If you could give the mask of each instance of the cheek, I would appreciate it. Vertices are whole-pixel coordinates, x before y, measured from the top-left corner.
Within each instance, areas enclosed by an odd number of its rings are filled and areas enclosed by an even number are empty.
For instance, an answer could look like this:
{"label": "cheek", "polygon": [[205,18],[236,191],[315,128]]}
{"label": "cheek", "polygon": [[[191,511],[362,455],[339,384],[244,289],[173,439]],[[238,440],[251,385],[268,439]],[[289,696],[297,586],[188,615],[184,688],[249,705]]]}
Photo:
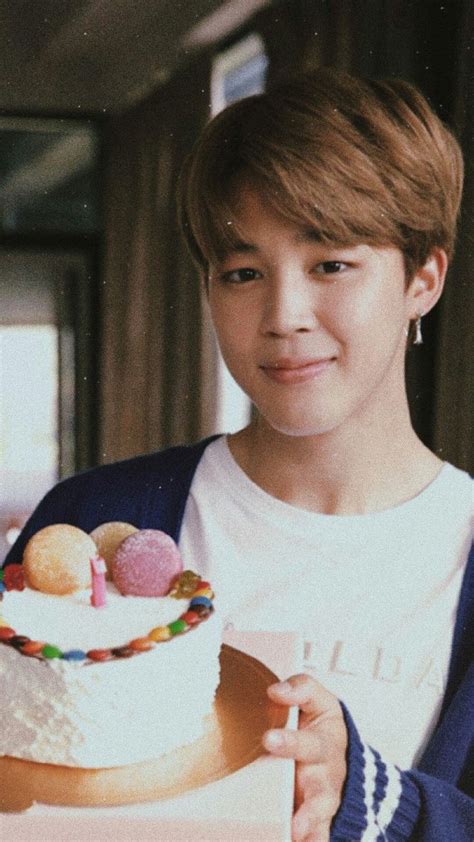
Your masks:
{"label": "cheek", "polygon": [[374,284],[356,296],[340,296],[334,311],[334,329],[336,329],[336,321],[343,340],[352,341],[358,344],[374,343],[375,337],[388,340],[392,337],[398,336],[400,326],[404,324],[404,317],[403,296],[393,294],[393,290],[381,280],[380,283]]}
{"label": "cheek", "polygon": [[211,318],[219,345],[224,355],[227,354],[238,355],[239,349],[243,349],[249,346],[254,329],[249,308],[242,308],[238,303],[217,301],[210,299],[210,312]]}

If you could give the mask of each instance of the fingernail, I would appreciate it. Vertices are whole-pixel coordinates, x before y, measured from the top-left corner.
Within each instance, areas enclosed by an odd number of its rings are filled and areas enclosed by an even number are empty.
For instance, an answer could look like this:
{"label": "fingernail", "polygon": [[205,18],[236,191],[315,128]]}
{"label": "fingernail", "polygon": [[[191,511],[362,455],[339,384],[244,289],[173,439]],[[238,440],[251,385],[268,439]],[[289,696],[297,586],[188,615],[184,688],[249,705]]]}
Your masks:
{"label": "fingernail", "polygon": [[277,691],[283,694],[291,693],[292,692],[292,688],[291,683],[287,681],[277,682],[274,686]]}
{"label": "fingernail", "polygon": [[267,749],[277,749],[282,747],[284,742],[283,738],[279,731],[273,730],[269,730],[264,736],[264,744]]}

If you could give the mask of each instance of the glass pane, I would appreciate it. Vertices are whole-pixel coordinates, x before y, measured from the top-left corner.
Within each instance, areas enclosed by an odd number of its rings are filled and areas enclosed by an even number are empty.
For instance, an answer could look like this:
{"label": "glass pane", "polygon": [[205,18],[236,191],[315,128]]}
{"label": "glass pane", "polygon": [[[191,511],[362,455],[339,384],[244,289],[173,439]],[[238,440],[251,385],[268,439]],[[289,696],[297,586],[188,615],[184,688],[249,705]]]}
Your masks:
{"label": "glass pane", "polygon": [[95,233],[99,227],[98,196],[98,140],[94,127],[65,120],[60,120],[4,117],[0,119],[0,180],[2,196],[1,227],[5,233]]}
{"label": "glass pane", "polygon": [[211,113],[214,115],[231,103],[242,98],[263,92],[265,86],[268,62],[263,42],[259,35],[253,33],[217,55],[213,59],[211,78]]}
{"label": "glass pane", "polygon": [[21,326],[0,326],[0,395],[0,560],[2,560],[19,527],[36,503],[58,478],[58,329],[51,325]]}
{"label": "glass pane", "polygon": [[[213,116],[235,101],[264,91],[268,62],[263,42],[259,35],[253,33],[216,56],[213,62],[211,78],[211,112]],[[218,348],[216,348],[216,376],[215,415],[214,426],[216,431],[234,432],[246,425],[251,417],[251,402],[234,380],[225,365]]]}
{"label": "glass pane", "polygon": [[264,89],[268,60],[265,54],[261,53],[249,59],[242,64],[234,68],[230,69],[224,78],[224,97],[226,105],[248,96],[261,93]]}

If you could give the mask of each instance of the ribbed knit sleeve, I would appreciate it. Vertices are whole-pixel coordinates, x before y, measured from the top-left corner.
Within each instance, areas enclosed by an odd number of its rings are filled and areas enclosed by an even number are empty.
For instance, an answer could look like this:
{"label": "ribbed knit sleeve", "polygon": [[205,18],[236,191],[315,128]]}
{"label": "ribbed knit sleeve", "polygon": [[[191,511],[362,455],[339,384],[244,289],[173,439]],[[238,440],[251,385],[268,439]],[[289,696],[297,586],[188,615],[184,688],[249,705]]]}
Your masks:
{"label": "ribbed knit sleeve", "polygon": [[363,742],[347,708],[342,704],[349,739],[347,756],[348,770],[341,805],[332,824],[330,842],[435,842],[474,842],[474,801],[451,784],[416,771],[402,771],[394,765],[383,760],[378,752]]}

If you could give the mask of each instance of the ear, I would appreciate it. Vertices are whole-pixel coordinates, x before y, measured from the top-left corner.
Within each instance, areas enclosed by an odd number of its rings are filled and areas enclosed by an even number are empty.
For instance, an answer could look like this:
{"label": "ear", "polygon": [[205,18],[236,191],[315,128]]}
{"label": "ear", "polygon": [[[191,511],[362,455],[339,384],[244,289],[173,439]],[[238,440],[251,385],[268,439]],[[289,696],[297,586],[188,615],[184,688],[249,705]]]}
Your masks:
{"label": "ear", "polygon": [[443,249],[436,247],[432,251],[424,265],[417,270],[407,290],[406,296],[407,302],[407,315],[409,320],[415,319],[419,316],[426,315],[436,304],[442,293],[448,265],[448,259],[446,253]]}

